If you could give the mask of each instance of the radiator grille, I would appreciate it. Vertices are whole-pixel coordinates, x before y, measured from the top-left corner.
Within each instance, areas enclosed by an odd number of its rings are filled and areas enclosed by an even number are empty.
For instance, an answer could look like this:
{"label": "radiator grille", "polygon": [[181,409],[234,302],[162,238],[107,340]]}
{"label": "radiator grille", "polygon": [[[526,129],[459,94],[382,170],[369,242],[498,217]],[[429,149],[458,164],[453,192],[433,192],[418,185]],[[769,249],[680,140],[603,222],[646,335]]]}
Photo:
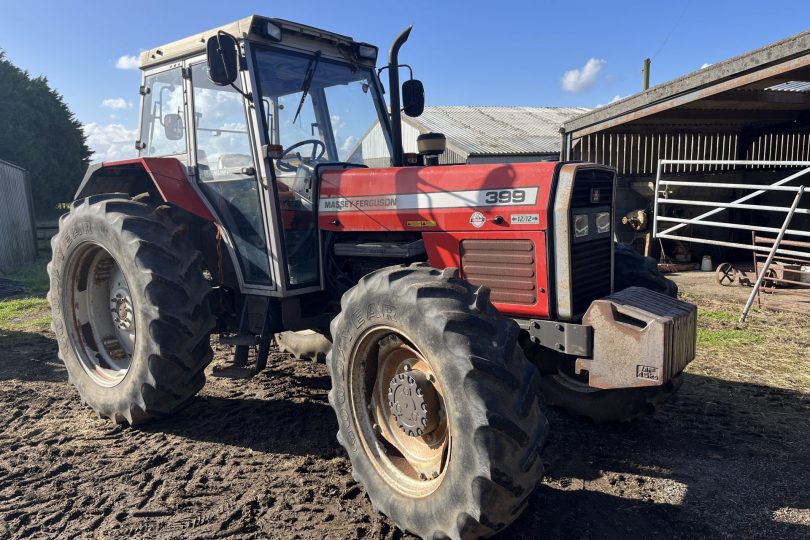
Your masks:
{"label": "radiator grille", "polygon": [[534,243],[530,240],[498,240],[465,240],[461,242],[461,270],[465,278],[474,285],[484,285],[491,289],[491,301],[508,304],[533,304],[537,301],[536,286],[536,264]]}
{"label": "radiator grille", "polygon": [[584,243],[572,244],[571,249],[572,308],[574,314],[578,315],[585,312],[593,300],[607,296],[611,293],[611,242],[609,238]]}
{"label": "radiator grille", "polygon": [[[571,238],[571,290],[573,315],[582,315],[594,300],[607,296],[611,293],[611,280],[613,236],[612,232],[596,239],[578,242]],[[613,174],[609,171],[588,169],[577,172],[572,193],[571,214],[573,220],[574,209],[594,208],[590,211],[606,210],[612,206],[613,190]],[[598,198],[594,194],[594,190],[598,190]]]}
{"label": "radiator grille", "polygon": [[[586,169],[578,172],[576,176],[572,195],[571,208],[580,208],[592,206],[608,206],[612,205],[613,191],[613,176],[612,172],[595,169],[590,170]],[[598,190],[599,200],[592,200],[592,190]]]}

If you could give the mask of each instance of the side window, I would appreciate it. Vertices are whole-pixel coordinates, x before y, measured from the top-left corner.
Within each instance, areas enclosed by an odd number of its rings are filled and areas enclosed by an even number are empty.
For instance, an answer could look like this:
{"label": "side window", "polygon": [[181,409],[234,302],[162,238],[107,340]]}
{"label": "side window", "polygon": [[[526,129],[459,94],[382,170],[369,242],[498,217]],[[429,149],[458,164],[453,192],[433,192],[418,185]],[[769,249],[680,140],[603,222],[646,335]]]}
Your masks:
{"label": "side window", "polygon": [[185,154],[187,150],[184,114],[183,89],[183,81],[180,67],[156,74],[147,76],[144,81],[147,92],[144,100],[143,115],[141,126],[140,141],[142,145],[141,156],[161,156]]}
{"label": "side window", "polygon": [[194,115],[197,149],[197,159],[202,171],[207,171],[214,175],[237,179],[239,169],[253,165],[246,119],[242,95],[230,86],[216,86],[208,80],[207,65],[203,63],[192,65],[192,81],[194,97]]}

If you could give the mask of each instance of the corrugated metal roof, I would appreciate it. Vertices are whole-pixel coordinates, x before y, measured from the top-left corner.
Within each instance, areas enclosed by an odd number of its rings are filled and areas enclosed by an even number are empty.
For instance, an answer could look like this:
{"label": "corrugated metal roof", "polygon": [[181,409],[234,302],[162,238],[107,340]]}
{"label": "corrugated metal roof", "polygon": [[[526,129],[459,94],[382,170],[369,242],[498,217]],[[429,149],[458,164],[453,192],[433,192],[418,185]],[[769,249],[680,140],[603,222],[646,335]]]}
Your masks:
{"label": "corrugated metal roof", "polygon": [[802,81],[789,81],[766,88],[766,90],[771,91],[781,91],[804,92],[810,92],[810,82]]}
{"label": "corrugated metal roof", "polygon": [[413,125],[422,132],[442,132],[447,138],[449,144],[470,155],[507,155],[557,153],[560,149],[560,137],[559,130],[565,122],[588,111],[586,108],[470,106],[431,106],[425,108],[423,114],[416,118],[403,117],[404,121]]}

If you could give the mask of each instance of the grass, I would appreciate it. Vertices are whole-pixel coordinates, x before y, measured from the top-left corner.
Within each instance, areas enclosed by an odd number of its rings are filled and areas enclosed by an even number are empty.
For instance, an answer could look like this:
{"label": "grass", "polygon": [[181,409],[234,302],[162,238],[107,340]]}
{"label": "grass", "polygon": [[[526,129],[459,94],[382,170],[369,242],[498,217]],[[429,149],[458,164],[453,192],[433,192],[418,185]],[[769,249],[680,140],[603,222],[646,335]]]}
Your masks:
{"label": "grass", "polygon": [[47,260],[41,259],[35,263],[1,275],[2,278],[11,280],[24,287],[26,292],[22,294],[0,299],[0,347],[12,345],[26,338],[26,333],[40,333],[46,331],[50,328],[51,319],[49,307],[45,296],[49,287],[46,269]]}
{"label": "grass", "polygon": [[807,315],[763,308],[752,310],[745,324],[737,323],[743,306],[729,301],[724,301],[708,294],[699,294],[686,290],[683,295],[683,299],[698,305],[698,349],[696,358],[686,371],[732,381],[744,382],[797,391],[810,394],[810,326]]}

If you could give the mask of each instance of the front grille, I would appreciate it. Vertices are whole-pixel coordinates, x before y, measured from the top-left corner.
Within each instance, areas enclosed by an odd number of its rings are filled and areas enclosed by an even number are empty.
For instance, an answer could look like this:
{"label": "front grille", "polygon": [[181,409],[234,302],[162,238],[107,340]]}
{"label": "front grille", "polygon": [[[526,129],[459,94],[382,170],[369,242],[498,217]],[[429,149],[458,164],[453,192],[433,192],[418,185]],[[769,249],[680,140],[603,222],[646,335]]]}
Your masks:
{"label": "front grille", "polygon": [[[598,238],[575,242],[571,237],[571,278],[572,312],[574,316],[582,315],[588,308],[593,300],[609,295],[611,291],[611,280],[613,236],[612,231]],[[577,172],[572,193],[571,208],[571,220],[576,210],[588,209],[589,213],[599,211],[607,211],[611,209],[613,200],[613,172],[597,169],[585,169]],[[593,192],[598,189],[598,194]]]}
{"label": "front grille", "polygon": [[462,240],[461,245],[461,269],[465,278],[473,285],[483,285],[491,289],[491,300],[498,303],[530,305],[536,303],[536,264],[534,243],[530,240]]}
{"label": "front grille", "polygon": [[[571,208],[583,208],[599,206],[611,206],[613,197],[613,172],[597,169],[585,169],[577,172],[573,189],[571,203]],[[599,194],[599,201],[592,201],[592,190],[598,190]]]}
{"label": "front grille", "polygon": [[582,315],[587,309],[593,300],[607,296],[611,293],[611,241],[609,237],[588,242],[571,244],[571,253],[572,310],[574,315]]}

